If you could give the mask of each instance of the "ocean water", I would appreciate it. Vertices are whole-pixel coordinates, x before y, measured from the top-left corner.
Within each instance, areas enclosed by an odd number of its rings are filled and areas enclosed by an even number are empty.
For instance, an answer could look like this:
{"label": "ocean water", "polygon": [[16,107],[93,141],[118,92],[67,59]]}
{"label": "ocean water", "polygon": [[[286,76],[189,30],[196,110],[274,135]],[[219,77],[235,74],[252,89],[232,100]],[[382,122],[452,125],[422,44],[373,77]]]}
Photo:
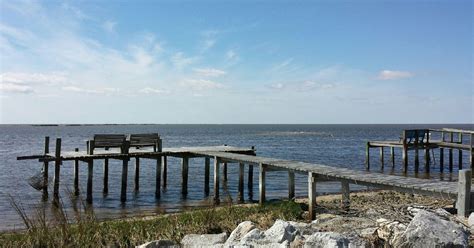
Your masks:
{"label": "ocean water", "polygon": [[[59,126],[0,125],[0,230],[10,230],[24,228],[20,218],[11,206],[11,197],[18,201],[28,213],[39,205],[50,206],[52,192],[50,184],[50,199],[46,202],[41,201],[42,192],[34,189],[28,184],[27,179],[41,171],[41,164],[35,160],[17,161],[15,157],[43,153],[44,136],[51,136],[51,150],[56,137],[62,138],[62,150],[85,149],[87,140],[97,133],[137,133],[158,132],[162,137],[164,147],[198,146],[219,145],[225,144],[234,146],[247,147],[255,146],[258,155],[277,158],[317,163],[360,170],[365,170],[365,143],[370,140],[397,140],[403,129],[414,128],[437,128],[448,127],[474,130],[473,124],[457,125],[431,125],[426,125],[105,125]],[[93,210],[98,218],[105,219],[147,214],[174,212],[186,209],[209,206],[212,195],[207,198],[204,193],[203,158],[190,159],[188,195],[184,198],[181,194],[181,168],[179,159],[169,157],[168,162],[168,184],[159,200],[154,199],[154,161],[144,159],[140,160],[140,192],[133,193],[134,160],[130,160],[127,202],[123,205],[120,201],[121,162],[111,160],[109,167],[109,193],[106,197],[102,193],[102,166],[99,161],[94,164],[94,175]],[[287,197],[287,172],[269,172],[267,176],[267,200]],[[72,212],[75,206],[67,191],[72,189],[73,175],[73,162],[64,162],[61,171],[60,193],[67,211]],[[401,151],[396,150],[396,167],[392,168],[389,161],[389,152],[386,148],[385,169],[380,170],[378,150],[371,153],[371,170],[379,173],[401,174]],[[238,164],[228,164],[228,181],[221,194],[236,199],[238,182]],[[430,176],[421,174],[417,176],[440,178],[444,180],[455,180],[458,172],[439,174],[439,155],[435,154],[435,163],[432,167]],[[319,194],[340,192],[340,184],[335,182],[318,183],[317,190]],[[307,192],[307,175],[296,175],[296,195],[303,198]],[[249,197],[247,187],[247,171],[245,179],[245,200],[258,199],[258,170],[255,166],[253,198]],[[80,163],[80,191],[85,192],[87,176],[87,167],[85,163]],[[413,157],[410,152],[410,171],[407,176],[415,176],[413,171]],[[464,166],[467,166],[468,156],[464,153]],[[457,151],[454,160],[457,169]],[[435,133],[433,139],[437,139]]]}

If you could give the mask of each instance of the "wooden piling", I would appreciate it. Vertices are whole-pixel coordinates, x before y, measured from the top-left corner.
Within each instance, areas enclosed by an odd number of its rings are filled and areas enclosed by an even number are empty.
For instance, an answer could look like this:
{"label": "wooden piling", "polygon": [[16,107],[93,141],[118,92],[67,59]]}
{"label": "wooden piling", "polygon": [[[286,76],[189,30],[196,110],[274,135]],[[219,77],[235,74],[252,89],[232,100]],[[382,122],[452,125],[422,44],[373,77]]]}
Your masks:
{"label": "wooden piling", "polygon": [[54,184],[53,188],[53,192],[54,202],[55,200],[58,204],[59,197],[59,193],[60,173],[60,166],[62,162],[61,159],[61,139],[59,138],[56,139],[55,156],[55,167],[53,183]]}
{"label": "wooden piling", "polygon": [[[44,161],[43,164],[43,184],[44,184],[42,197],[44,201],[45,200],[48,198],[48,187],[49,167],[49,163],[48,161]],[[46,136],[45,138],[44,151],[44,155],[47,155],[49,152],[49,143],[50,139],[49,136]]]}
{"label": "wooden piling", "polygon": [[[458,149],[458,161],[459,169],[460,171],[463,167],[462,162],[462,153],[463,153],[462,149]],[[461,145],[463,142],[463,135],[460,131],[458,138],[458,141]]]}
{"label": "wooden piling", "polygon": [[368,141],[366,144],[366,169],[369,170],[370,168],[370,144]]}
{"label": "wooden piling", "polygon": [[226,162],[224,162],[223,165],[223,179],[226,183],[227,179],[228,171],[228,167]]}
{"label": "wooden piling", "polygon": [[316,216],[315,210],[316,204],[316,174],[312,173],[313,172],[308,172],[308,206],[309,216],[308,216],[310,220],[314,220]]}
{"label": "wooden piling", "polygon": [[189,163],[189,159],[187,156],[183,156],[182,161],[182,189],[181,191],[183,195],[186,195],[188,192],[188,177]]}
{"label": "wooden piling", "polygon": [[470,159],[470,168],[473,169],[474,167],[474,134],[471,133],[470,136],[470,153],[469,151]]}
{"label": "wooden piling", "polygon": [[89,159],[88,162],[88,171],[87,188],[87,192],[86,201],[89,205],[90,204],[93,202],[93,161],[94,161],[93,159]]}
{"label": "wooden piling", "polygon": [[250,194],[252,194],[253,190],[253,166],[254,165],[250,164],[248,166],[248,189]]}
{"label": "wooden piling", "polygon": [[244,201],[244,163],[239,163],[239,174],[238,191],[238,195],[237,199],[239,203],[243,203]]}
{"label": "wooden piling", "polygon": [[134,191],[137,192],[139,191],[139,183],[140,167],[140,161],[139,157],[135,157],[135,168],[134,187]]}
{"label": "wooden piling", "polygon": [[105,159],[104,161],[103,170],[103,194],[108,194],[108,188],[109,170],[109,159]]}
{"label": "wooden piling", "polygon": [[127,187],[128,169],[128,159],[123,159],[122,162],[122,171],[121,190],[121,194],[120,198],[121,202],[125,202],[127,197]]}
{"label": "wooden piling", "polygon": [[[74,181],[73,185],[74,189],[74,195],[77,196],[80,194],[79,187],[79,161],[80,160],[76,159],[74,161]],[[75,152],[77,152],[80,150],[77,148],[75,148]]]}
{"label": "wooden piling", "polygon": [[[451,147],[448,151],[449,161],[449,171],[452,172],[453,170],[453,150]],[[454,133],[450,132],[450,143],[453,143],[453,134]]]}
{"label": "wooden piling", "polygon": [[160,157],[156,159],[156,168],[155,185],[155,198],[159,199],[161,196],[161,180],[162,174],[161,176],[162,168],[162,158]]}
{"label": "wooden piling", "polygon": [[403,138],[402,142],[403,142],[402,154],[403,166],[403,170],[405,173],[408,172],[408,148],[406,134],[406,130],[404,130],[403,133]]}
{"label": "wooden piling", "polygon": [[458,192],[456,205],[457,211],[458,216],[462,217],[466,217],[468,216],[470,212],[471,190],[471,183],[472,173],[471,169],[467,169],[463,170],[459,170],[458,188]]}
{"label": "wooden piling", "polygon": [[414,157],[415,169],[415,173],[418,173],[419,171],[419,149],[418,134],[418,130],[415,130],[414,148],[415,148],[414,154],[415,158]]}
{"label": "wooden piling", "polygon": [[443,172],[444,170],[444,148],[440,148],[439,152],[440,154],[440,158],[439,156],[440,162],[440,172]]}
{"label": "wooden piling", "polygon": [[385,168],[384,167],[384,147],[380,147],[380,155],[381,169]]}
{"label": "wooden piling", "polygon": [[265,197],[266,199],[265,192],[266,190],[265,185],[265,181],[266,165],[265,165],[261,163],[259,165],[259,204],[262,205],[265,203]]}
{"label": "wooden piling", "polygon": [[430,152],[429,154],[430,150],[428,149],[424,149],[424,153],[425,167],[425,172],[428,173],[430,172]]}
{"label": "wooden piling", "polygon": [[207,157],[205,159],[205,167],[204,184],[204,191],[206,196],[209,195],[209,185],[210,165],[210,159],[211,158]]}
{"label": "wooden piling", "polygon": [[394,147],[390,147],[390,152],[391,158],[392,168],[396,167],[395,166],[395,154]]}
{"label": "wooden piling", "polygon": [[168,168],[167,163],[167,156],[163,156],[162,158],[163,170],[163,188],[166,188],[167,186],[167,166]]}
{"label": "wooden piling", "polygon": [[289,170],[288,173],[288,196],[289,200],[294,200],[295,196],[295,172],[293,170]]}
{"label": "wooden piling", "polygon": [[341,201],[341,206],[344,211],[348,211],[350,208],[350,187],[348,182],[346,181],[341,181],[341,194],[342,198]]}
{"label": "wooden piling", "polygon": [[214,194],[213,201],[214,199],[214,204],[219,204],[220,201],[219,196],[219,170],[220,162],[218,157],[214,157]]}

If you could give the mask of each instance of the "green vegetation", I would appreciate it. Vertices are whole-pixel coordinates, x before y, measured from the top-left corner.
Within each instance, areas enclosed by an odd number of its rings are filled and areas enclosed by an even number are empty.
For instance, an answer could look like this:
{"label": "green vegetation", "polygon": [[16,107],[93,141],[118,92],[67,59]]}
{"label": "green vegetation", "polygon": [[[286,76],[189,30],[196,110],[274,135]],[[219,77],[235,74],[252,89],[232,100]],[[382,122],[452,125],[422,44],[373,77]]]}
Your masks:
{"label": "green vegetation", "polygon": [[[222,207],[191,211],[170,215],[163,215],[150,219],[143,219],[103,221],[97,221],[93,214],[88,212],[86,207],[82,210],[76,212],[74,218],[70,219],[59,205],[52,221],[46,221],[44,209],[39,208],[34,216],[27,216],[19,204],[12,201],[12,205],[19,213],[28,229],[20,233],[6,233],[0,234],[0,246],[11,247],[86,247],[109,246],[129,247],[141,244],[152,240],[167,239],[179,242],[185,234],[197,233],[195,234],[230,232],[242,221],[251,220],[263,228],[269,228],[276,219],[301,221],[304,205],[290,201],[284,201],[266,204],[265,206],[249,205],[237,206],[229,205]],[[75,224],[67,224],[73,222]]]}

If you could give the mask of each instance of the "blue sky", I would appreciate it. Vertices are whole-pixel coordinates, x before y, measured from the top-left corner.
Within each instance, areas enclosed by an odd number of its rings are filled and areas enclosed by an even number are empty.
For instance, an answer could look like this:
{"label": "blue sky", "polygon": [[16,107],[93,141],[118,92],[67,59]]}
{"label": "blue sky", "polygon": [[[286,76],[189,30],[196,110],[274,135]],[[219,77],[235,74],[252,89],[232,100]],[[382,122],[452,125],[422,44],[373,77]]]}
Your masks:
{"label": "blue sky", "polygon": [[473,7],[471,1],[276,1],[177,1],[130,1],[0,1],[0,123],[378,123],[474,123],[473,36]]}

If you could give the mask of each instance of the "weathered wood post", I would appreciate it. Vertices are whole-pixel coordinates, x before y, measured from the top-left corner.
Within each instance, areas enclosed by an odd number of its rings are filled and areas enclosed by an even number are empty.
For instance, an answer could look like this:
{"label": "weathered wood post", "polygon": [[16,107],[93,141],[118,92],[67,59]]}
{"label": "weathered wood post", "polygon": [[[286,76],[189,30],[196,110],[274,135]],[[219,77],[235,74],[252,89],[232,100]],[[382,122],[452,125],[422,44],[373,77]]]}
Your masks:
{"label": "weathered wood post", "polygon": [[244,163],[239,163],[239,174],[238,191],[238,195],[237,199],[239,203],[243,203],[244,201],[244,165],[245,167]]}
{"label": "weathered wood post", "polygon": [[[458,149],[458,156],[459,170],[462,169],[463,165],[462,164],[462,149]],[[458,137],[458,141],[461,145],[463,142],[463,133],[460,132]]]}
{"label": "weathered wood post", "polygon": [[471,190],[471,183],[472,173],[471,169],[465,169],[459,171],[458,192],[457,200],[456,205],[458,216],[464,217],[468,216],[470,212]]}
{"label": "weathered wood post", "polygon": [[209,187],[210,179],[209,181],[210,171],[210,159],[209,157],[205,157],[205,167],[204,184],[204,191],[206,196],[210,195],[209,194]]}
{"label": "weathered wood post", "polygon": [[163,162],[162,160],[163,166],[163,188],[166,188],[167,186],[167,166],[168,168],[167,163],[167,156],[163,156],[162,158]]}
{"label": "weathered wood post", "polygon": [[265,181],[266,165],[265,165],[261,163],[259,165],[259,204],[262,205],[265,203],[265,199],[266,197],[265,193],[266,190],[265,185]]}
{"label": "weathered wood post", "polygon": [[342,199],[341,204],[342,208],[344,211],[348,211],[350,208],[350,187],[348,181],[343,180],[342,182],[341,180],[341,193]]}
{"label": "weathered wood post", "polygon": [[224,162],[223,165],[223,179],[226,183],[227,180],[228,170],[227,162]]}
{"label": "weathered wood post", "polygon": [[295,174],[294,170],[289,170],[288,173],[288,196],[289,200],[294,200],[295,196]]}
{"label": "weathered wood post", "polygon": [[139,183],[140,167],[140,161],[139,157],[135,157],[135,168],[134,187],[134,191],[137,192],[139,191]]}
{"label": "weathered wood post", "polygon": [[249,193],[252,193],[253,191],[253,167],[255,167],[251,164],[249,164],[248,167],[248,189]]}
{"label": "weathered wood post", "polygon": [[[439,160],[440,158],[440,172],[443,172],[444,170],[444,148],[440,147],[439,153],[440,157]],[[444,142],[445,138],[444,132],[441,132],[441,142]]]}
{"label": "weathered wood post", "polygon": [[414,130],[415,134],[413,135],[415,136],[414,143],[414,149],[415,147],[414,153],[415,159],[414,157],[415,169],[415,173],[418,173],[419,171],[419,149],[418,134],[418,130]]}
{"label": "weathered wood post", "polygon": [[93,202],[93,164],[94,160],[92,159],[90,159],[87,161],[88,165],[88,173],[87,186],[87,190],[86,201],[89,205],[90,204]]}
{"label": "weathered wood post", "polygon": [[426,141],[424,153],[425,165],[425,172],[428,173],[430,172],[430,158],[429,139],[430,135],[428,130],[425,131],[426,137]]}
{"label": "weathered wood post", "polygon": [[220,161],[218,157],[214,157],[214,194],[213,201],[214,199],[214,204],[219,204],[220,201],[219,196],[219,171]]}
{"label": "weathered wood post", "polygon": [[[453,170],[453,150],[451,147],[448,151],[449,161],[449,171],[452,172]],[[450,143],[453,143],[453,134],[452,132],[448,133],[450,134]]]}
{"label": "weathered wood post", "polygon": [[403,149],[402,153],[403,167],[404,168],[403,170],[405,173],[408,172],[408,147],[407,143],[406,130],[404,130],[403,133],[402,142],[403,146],[402,150]]}
{"label": "weathered wood post", "polygon": [[472,132],[470,135],[470,154],[469,152],[470,156],[470,164],[472,170],[474,167],[474,135]]}
{"label": "weathered wood post", "polygon": [[120,198],[121,202],[125,202],[127,197],[127,187],[128,169],[128,159],[123,159],[122,162],[122,171],[121,190],[121,196]]}
{"label": "weathered wood post", "polygon": [[392,168],[396,167],[395,166],[395,154],[394,147],[390,147],[390,154],[391,156]]}
{"label": "weathered wood post", "polygon": [[381,146],[380,149],[380,155],[381,169],[385,168],[384,167],[384,147]]}
{"label": "weathered wood post", "polygon": [[109,159],[106,158],[104,161],[103,170],[103,194],[108,194],[108,188],[109,170]]}
{"label": "weathered wood post", "polygon": [[[46,159],[43,163],[43,184],[44,184],[42,197],[44,201],[45,200],[48,198],[48,187],[49,167],[49,163]],[[49,140],[50,140],[49,136],[45,136],[44,152],[45,157],[49,152]]]}
{"label": "weathered wood post", "polygon": [[186,195],[188,192],[188,177],[189,163],[189,159],[185,154],[182,158],[182,189],[181,191],[183,195]]}
{"label": "weathered wood post", "polygon": [[310,220],[314,220],[316,216],[315,210],[316,204],[316,174],[311,172],[308,172],[308,206],[309,216],[308,216]]}
{"label": "weathered wood post", "polygon": [[60,173],[60,166],[62,162],[61,159],[61,139],[59,138],[56,139],[55,156],[55,167],[53,183],[54,184],[53,189],[53,197],[55,202],[58,203],[59,203],[59,193]]}
{"label": "weathered wood post", "polygon": [[367,142],[366,145],[366,169],[369,170],[370,168],[370,142]]}
{"label": "weathered wood post", "polygon": [[[79,161],[80,160],[76,159],[74,161],[74,187],[74,195],[77,196],[80,194],[79,187]],[[75,148],[75,152],[78,152],[79,150],[79,148]]]}
{"label": "weathered wood post", "polygon": [[161,196],[161,180],[162,174],[161,176],[162,168],[162,160],[161,156],[156,159],[156,168],[155,185],[155,198],[159,199]]}

